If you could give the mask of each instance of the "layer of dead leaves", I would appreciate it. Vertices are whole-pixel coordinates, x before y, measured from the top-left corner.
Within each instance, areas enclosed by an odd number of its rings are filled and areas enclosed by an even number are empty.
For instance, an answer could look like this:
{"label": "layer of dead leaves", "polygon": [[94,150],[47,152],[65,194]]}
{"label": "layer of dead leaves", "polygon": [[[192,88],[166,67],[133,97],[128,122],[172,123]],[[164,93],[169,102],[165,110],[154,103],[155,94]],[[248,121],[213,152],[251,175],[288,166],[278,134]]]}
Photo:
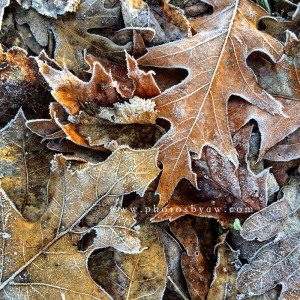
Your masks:
{"label": "layer of dead leaves", "polygon": [[61,299],[154,299],[208,299],[281,299],[292,300],[300,298],[299,206],[300,202],[300,85],[299,6],[296,1],[258,1],[265,9],[248,0],[209,0],[205,1],[129,0],[79,0],[47,1],[7,0],[0,3],[0,299]]}

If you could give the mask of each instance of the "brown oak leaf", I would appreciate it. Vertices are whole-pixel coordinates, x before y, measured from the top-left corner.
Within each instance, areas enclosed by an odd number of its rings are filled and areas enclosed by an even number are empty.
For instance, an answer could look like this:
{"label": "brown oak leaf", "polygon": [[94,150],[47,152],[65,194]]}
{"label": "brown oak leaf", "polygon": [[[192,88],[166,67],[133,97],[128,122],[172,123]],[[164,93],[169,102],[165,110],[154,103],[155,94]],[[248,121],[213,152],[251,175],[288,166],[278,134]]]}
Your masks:
{"label": "brown oak leaf", "polygon": [[280,98],[275,98],[283,104],[283,112],[287,117],[280,115],[272,115],[261,109],[244,101],[238,97],[234,97],[229,102],[228,108],[229,120],[229,124],[231,132],[234,133],[251,119],[254,119],[258,124],[261,135],[261,141],[259,159],[263,158],[267,150],[279,142],[288,135],[295,131],[300,125],[300,121],[299,117],[300,111],[300,101],[296,101]]}
{"label": "brown oak leaf", "polygon": [[101,58],[97,58],[86,54],[85,57],[86,62],[88,63],[90,68],[87,72],[93,73],[94,67],[94,62],[99,62],[103,66],[106,71],[111,74],[113,80],[117,82],[117,91],[121,96],[129,99],[135,96],[146,99],[154,97],[160,94],[161,92],[153,76],[156,73],[152,71],[146,72],[140,70],[135,59],[126,52],[126,65],[110,61],[106,59]]}
{"label": "brown oak leaf", "polygon": [[[85,56],[93,75],[89,82],[84,82],[66,69],[58,70],[39,60],[40,70],[52,89],[53,96],[66,110],[70,116],[68,117],[61,112],[61,107],[56,105],[50,107],[51,120],[35,120],[28,123],[29,128],[46,138],[53,138],[61,134],[61,129],[66,137],[76,144],[101,150],[114,150],[120,145],[127,145],[135,149],[152,147],[163,133],[163,129],[155,124],[156,114],[153,102],[138,97],[152,97],[161,93],[153,77],[153,71],[145,72],[139,69],[135,60],[130,55],[126,54],[129,83],[117,74],[118,70],[124,71],[124,67],[115,63],[106,64],[105,68],[93,57]],[[121,99],[120,95],[134,97],[127,102],[120,103]],[[53,133],[48,131],[54,126]],[[113,79],[120,79],[120,83]]]}
{"label": "brown oak leaf", "polygon": [[186,214],[198,216],[207,216],[217,218],[223,227],[228,227],[231,221],[236,218],[245,219],[248,215],[265,207],[267,202],[267,196],[266,191],[267,185],[268,169],[256,176],[248,167],[247,157],[249,150],[249,142],[252,130],[252,126],[248,124],[237,132],[233,138],[233,142],[238,154],[239,166],[237,170],[230,160],[223,158],[214,148],[205,148],[203,152],[203,159],[194,161],[193,165],[193,169],[197,176],[197,190],[188,180],[182,180],[178,185],[169,202],[152,220],[159,221],[167,219],[171,221]]}
{"label": "brown oak leaf", "polygon": [[299,262],[300,255],[299,246],[299,204],[300,202],[299,175],[291,178],[288,184],[283,187],[283,198],[251,216],[246,220],[242,227],[241,235],[247,240],[257,239],[260,241],[265,241],[275,237],[275,239],[260,248],[248,265],[243,266],[238,275],[237,282],[237,288],[241,293],[249,295],[260,295],[273,288],[278,284],[282,284],[281,299],[287,299],[286,295],[290,293],[300,295],[299,285],[300,281]]}
{"label": "brown oak leaf", "polygon": [[280,114],[283,105],[259,87],[253,73],[246,63],[247,56],[254,50],[261,49],[277,59],[281,58],[283,47],[279,42],[270,36],[259,31],[256,27],[258,20],[266,13],[252,2],[232,0],[220,1],[209,1],[214,7],[214,13],[198,20],[199,24],[192,23],[194,29],[202,28],[197,34],[192,37],[166,45],[150,48],[148,53],[137,61],[141,64],[149,66],[172,67],[179,67],[187,69],[189,73],[188,77],[181,83],[154,98],[159,117],[169,120],[171,124],[171,130],[156,144],[160,149],[160,160],[163,164],[163,170],[158,191],[161,196],[160,208],[168,201],[175,187],[181,178],[187,178],[194,184],[196,179],[191,170],[190,150],[196,153],[200,156],[204,145],[212,146],[237,165],[236,153],[232,144],[227,118],[227,101],[230,96],[236,94],[240,95],[249,102],[273,114]]}
{"label": "brown oak leaf", "polygon": [[267,57],[263,57],[261,53],[257,51],[251,54],[250,58],[247,60],[249,65],[254,71],[260,86],[272,95],[284,98],[290,100],[300,101],[300,80],[299,76],[300,70],[300,65],[299,61],[300,53],[300,45],[299,40],[294,33],[290,31],[286,31],[286,40],[281,58],[275,62],[271,59]]}
{"label": "brown oak leaf", "polygon": [[197,233],[192,225],[192,221],[189,217],[184,217],[170,223],[171,230],[178,240],[179,240],[186,250],[186,253],[183,253],[181,257],[181,263],[183,271],[188,287],[190,295],[192,299],[205,299],[206,296],[209,290],[209,287],[212,280],[212,269],[206,256],[203,246],[201,242],[198,238]]}

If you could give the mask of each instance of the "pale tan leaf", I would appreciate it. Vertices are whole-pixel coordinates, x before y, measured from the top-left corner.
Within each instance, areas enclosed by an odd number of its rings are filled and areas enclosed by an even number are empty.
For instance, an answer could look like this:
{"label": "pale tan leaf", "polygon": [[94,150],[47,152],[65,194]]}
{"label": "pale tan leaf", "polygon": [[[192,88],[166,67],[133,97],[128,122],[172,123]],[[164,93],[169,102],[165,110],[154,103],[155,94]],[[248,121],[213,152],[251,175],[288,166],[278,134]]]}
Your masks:
{"label": "pale tan leaf", "polygon": [[256,238],[260,241],[264,241],[276,236],[274,240],[261,247],[252,259],[250,264],[244,266],[238,274],[237,283],[238,290],[243,294],[260,295],[273,288],[278,284],[282,284],[282,294],[292,293],[294,288],[296,289],[300,281],[299,263],[300,259],[299,240],[299,205],[300,201],[299,176],[291,177],[290,182],[284,186],[283,191],[284,195],[282,199],[274,203],[257,213],[248,218],[243,225],[241,233],[244,238],[248,240],[252,240]]}
{"label": "pale tan leaf", "polygon": [[[51,175],[48,187],[48,197],[49,207],[41,219],[33,223],[28,223],[17,213],[8,197],[2,189],[0,223],[2,233],[0,237],[1,246],[1,258],[2,262],[1,273],[0,295],[2,299],[6,293],[18,293],[16,289],[11,290],[23,277],[23,270],[26,274],[27,270],[41,270],[40,264],[45,264],[44,254],[57,245],[61,245],[61,239],[74,239],[69,233],[93,208],[107,196],[118,196],[135,191],[142,196],[150,182],[158,175],[159,171],[156,165],[157,150],[139,151],[134,151],[127,148],[119,148],[106,161],[96,164],[88,164],[73,166],[61,156],[56,156],[52,163]],[[53,276],[49,278],[47,274],[40,271],[36,276],[41,276],[46,283],[52,282],[56,284],[57,278]],[[74,267],[73,255],[77,252],[74,250],[69,257],[73,262]],[[63,267],[62,272],[70,272],[69,267]],[[63,287],[68,286],[69,282],[63,281]],[[90,288],[95,292],[95,287],[91,283]],[[75,244],[78,238],[74,238]],[[102,292],[98,298],[102,298]],[[62,250],[56,251],[61,254]],[[31,276],[33,281],[35,276]],[[74,280],[74,284],[79,281]],[[72,288],[77,290],[76,286]]]}
{"label": "pale tan leaf", "polygon": [[113,247],[117,250],[122,252],[131,254],[138,253],[142,251],[140,241],[138,237],[139,229],[138,225],[135,228],[136,222],[135,217],[135,213],[128,211],[128,210],[115,207],[111,211],[107,216],[91,229],[96,231],[96,237],[93,244],[93,248],[98,248]]}
{"label": "pale tan leaf", "polygon": [[17,1],[24,9],[28,9],[31,7],[35,9],[41,14],[49,17],[56,18],[57,18],[58,15],[62,15],[68,12],[74,12],[76,11],[81,0],[70,0],[52,1],[38,0],[40,1],[22,0],[17,0]]}
{"label": "pale tan leaf", "polygon": [[34,221],[40,217],[46,207],[47,187],[50,175],[50,162],[52,159],[52,153],[47,149],[46,145],[41,143],[41,138],[31,132],[26,126],[26,119],[22,110],[20,109],[16,117],[7,124],[0,132],[0,176],[3,188],[7,194],[13,201],[17,208],[27,220]]}

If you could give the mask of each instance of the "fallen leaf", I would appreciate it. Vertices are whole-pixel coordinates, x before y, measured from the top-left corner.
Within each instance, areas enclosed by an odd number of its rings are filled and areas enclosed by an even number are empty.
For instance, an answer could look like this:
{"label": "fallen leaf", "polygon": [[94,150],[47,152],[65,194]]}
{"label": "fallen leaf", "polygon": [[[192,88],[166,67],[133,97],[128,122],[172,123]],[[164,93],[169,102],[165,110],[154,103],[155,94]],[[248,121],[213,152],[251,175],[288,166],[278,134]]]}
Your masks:
{"label": "fallen leaf", "polygon": [[299,29],[299,21],[291,20],[287,20],[281,17],[272,17],[268,16],[270,17],[264,17],[260,20],[259,25],[259,27],[263,29],[263,31],[269,34],[279,40],[283,42],[287,41],[286,40],[286,31],[288,30],[293,32],[298,36],[300,32]]}
{"label": "fallen leaf", "polygon": [[217,264],[214,271],[214,277],[206,300],[237,299],[238,293],[235,284],[237,272],[241,266],[241,263],[239,259],[239,251],[233,250],[229,244],[225,240],[228,232],[225,232],[219,237],[218,242],[214,250],[218,252],[218,259]]}
{"label": "fallen leaf", "polygon": [[42,1],[21,0],[17,0],[18,3],[25,9],[33,8],[43,15],[54,18],[57,18],[58,15],[62,15],[68,12],[74,12],[76,11],[81,0],[68,0],[52,2]]}
{"label": "fallen leaf", "polygon": [[[44,276],[36,262],[36,259],[45,263],[43,254],[53,248],[56,244],[69,237],[68,233],[104,198],[108,196],[118,196],[135,191],[142,196],[150,182],[158,175],[159,170],[156,165],[157,150],[135,151],[125,148],[118,148],[106,161],[96,164],[88,164],[83,167],[74,167],[61,156],[56,156],[52,163],[51,175],[48,187],[48,197],[49,207],[41,219],[33,223],[26,222],[11,206],[11,202],[3,191],[1,198],[3,202],[1,206],[2,211],[1,232],[6,233],[0,237],[2,246],[5,240],[5,253],[3,253],[2,276],[2,282],[0,286],[0,294],[2,299],[7,292],[13,293],[17,292],[13,285],[23,278],[23,272],[29,268],[38,269],[39,276]],[[57,280],[56,275],[52,278],[45,274],[48,285],[50,280]],[[75,268],[73,257],[69,256]],[[66,266],[69,273],[71,268]],[[79,288],[76,283],[75,289]],[[46,288],[47,284],[41,286]]]}
{"label": "fallen leaf", "polygon": [[165,289],[167,269],[167,265],[165,261],[163,248],[160,245],[155,225],[144,219],[140,224],[139,236],[142,246],[146,248],[140,253],[136,254],[126,254],[110,248],[91,257],[88,263],[89,268],[94,280],[114,299],[128,299],[145,298],[151,300],[161,299]]}
{"label": "fallen leaf", "polygon": [[287,118],[280,115],[272,115],[257,107],[249,104],[238,97],[234,97],[229,102],[228,106],[229,124],[231,132],[234,133],[252,119],[254,119],[258,124],[259,129],[261,133],[261,143],[260,147],[259,160],[263,158],[267,150],[279,142],[284,138],[296,130],[300,125],[299,115],[300,111],[300,102],[281,98],[277,98],[283,105],[283,111]]}
{"label": "fallen leaf", "polygon": [[181,218],[169,224],[171,229],[171,230],[178,240],[179,240],[186,250],[186,253],[182,254],[181,258],[181,262],[183,271],[188,287],[190,295],[192,299],[205,299],[206,296],[209,290],[210,283],[212,279],[212,271],[203,249],[199,240],[198,239],[197,234],[192,225],[190,218],[184,217],[186,218]]}
{"label": "fallen leaf", "polygon": [[42,298],[55,299],[62,297],[69,299],[76,297],[82,297],[82,299],[109,299],[105,294],[92,280],[89,275],[86,265],[86,261],[89,253],[82,253],[77,251],[76,243],[81,235],[63,235],[60,239],[56,238],[51,243],[47,235],[52,235],[59,223],[59,216],[61,212],[61,208],[60,203],[54,201],[50,204],[46,213],[39,222],[31,223],[27,223],[16,211],[11,202],[5,194],[0,188],[1,218],[0,226],[2,234],[0,238],[2,263],[0,272],[1,274],[0,295],[2,299],[38,299]]}
{"label": "fallen leaf", "polygon": [[0,103],[1,107],[0,116],[0,124],[3,125],[12,119],[18,111],[21,106],[22,106],[25,113],[28,117],[41,117],[46,116],[48,112],[49,98],[47,95],[47,87],[46,83],[41,75],[38,71],[38,67],[33,57],[28,57],[27,52],[19,47],[14,47],[5,52],[0,53]]}
{"label": "fallen leaf", "polygon": [[135,217],[135,213],[129,211],[125,209],[117,208],[113,207],[108,215],[96,225],[90,229],[96,231],[96,236],[92,245],[92,249],[98,248],[113,247],[117,250],[126,253],[136,254],[142,252],[140,241],[138,237],[139,229],[138,225],[135,228],[136,222]]}
{"label": "fallen leaf", "polygon": [[38,62],[41,72],[48,83],[52,90],[51,92],[56,101],[61,104],[70,115],[74,115],[78,114],[80,110],[91,104],[98,106],[110,106],[119,100],[113,79],[109,73],[107,73],[100,63],[94,61],[94,65],[92,77],[89,82],[84,82],[74,75],[67,69],[59,70],[55,69],[41,61]]}
{"label": "fallen leaf", "polygon": [[236,148],[238,154],[239,166],[237,170],[231,161],[221,156],[217,151],[212,148],[205,148],[203,152],[204,158],[200,160],[195,160],[193,164],[193,169],[197,176],[197,190],[188,180],[182,180],[178,185],[169,202],[152,220],[155,221],[168,220],[172,221],[184,215],[189,214],[197,216],[205,216],[217,218],[223,227],[228,227],[231,221],[238,217],[241,220],[245,219],[248,215],[265,207],[267,202],[267,185],[268,169],[256,176],[249,168],[247,161],[247,155],[249,151],[249,142],[252,130],[252,126],[248,124],[237,132],[233,139],[233,143]]}
{"label": "fallen leaf", "polygon": [[214,14],[200,19],[201,24],[191,23],[195,30],[202,29],[192,37],[161,46],[150,48],[148,53],[137,61],[141,64],[149,66],[172,67],[180,67],[189,70],[189,75],[183,82],[154,98],[159,117],[169,120],[172,124],[168,134],[159,140],[157,145],[160,149],[160,160],[163,164],[163,170],[158,191],[161,196],[160,208],[168,201],[175,187],[181,178],[186,178],[195,184],[195,177],[192,173],[190,162],[190,151],[197,153],[199,157],[204,146],[209,144],[237,165],[236,153],[232,144],[228,127],[226,108],[228,98],[234,94],[240,95],[249,102],[273,114],[281,114],[282,108],[281,104],[259,87],[251,70],[246,64],[246,57],[254,50],[260,49],[278,60],[282,54],[282,45],[272,37],[257,30],[256,25],[258,20],[265,15],[264,11],[251,2],[229,0],[225,1],[213,1],[214,7]]}
{"label": "fallen leaf", "polygon": [[45,145],[41,143],[41,139],[30,131],[26,126],[26,119],[21,108],[16,117],[7,124],[0,132],[0,171],[1,185],[7,194],[13,201],[20,213],[28,220],[34,221],[38,219],[44,211],[46,204],[47,186],[50,175],[50,162],[52,159],[52,154]]}
{"label": "fallen leaf", "polygon": [[185,286],[185,281],[181,265],[181,258],[183,251],[179,243],[176,239],[173,238],[171,234],[167,232],[163,227],[157,226],[157,231],[159,238],[160,244],[164,247],[165,258],[168,266],[167,287],[175,293],[184,299],[187,299],[188,295]]}
{"label": "fallen leaf", "polygon": [[[153,103],[149,100],[144,100],[137,97],[132,98],[129,102],[120,103],[116,102],[122,99],[118,96],[117,87],[118,83],[114,81],[110,73],[107,72],[109,68],[104,69],[100,63],[86,56],[86,58],[90,65],[90,69],[93,73],[91,80],[87,83],[82,81],[66,69],[62,70],[58,70],[41,61],[39,63],[42,73],[52,89],[52,93],[54,97],[66,110],[72,117],[67,118],[66,114],[62,113],[60,105],[51,105],[50,110],[51,120],[35,120],[28,123],[28,125],[33,131],[46,138],[55,138],[65,136],[76,144],[105,151],[107,149],[114,150],[120,145],[127,145],[135,149],[151,147],[163,133],[163,129],[155,124],[156,116]],[[154,93],[158,93],[159,89],[155,83],[151,72],[146,73],[138,69],[134,59],[127,55],[129,72],[129,76],[134,79],[133,83],[134,87],[132,93],[151,96]]]}
{"label": "fallen leaf", "polygon": [[81,74],[86,67],[83,55],[83,49],[87,49],[88,52],[98,56],[103,56],[120,60],[124,60],[124,49],[129,50],[131,46],[130,40],[122,45],[117,45],[106,37],[93,33],[89,33],[89,29],[102,29],[108,27],[115,30],[120,29],[122,25],[121,11],[119,6],[110,8],[104,5],[104,0],[99,1],[91,0],[85,0],[80,3],[76,12],[72,14],[64,16],[58,16],[57,19],[47,18],[39,14],[33,9],[25,10],[18,6],[14,7],[16,20],[18,24],[28,24],[33,35],[36,40],[41,46],[46,47],[49,42],[49,31],[53,32],[56,44],[55,49],[54,56],[56,60],[62,68],[64,64],[77,74]]}
{"label": "fallen leaf", "polygon": [[272,61],[272,59],[265,57],[258,51],[254,51],[247,60],[248,64],[253,70],[257,78],[260,87],[264,89],[272,95],[284,98],[286,99],[300,101],[300,83],[299,79],[300,67],[299,59],[300,55],[300,48],[299,40],[294,33],[289,31],[285,32],[286,40],[283,53],[280,59],[276,62]]}
{"label": "fallen leaf", "polygon": [[47,145],[48,149],[62,153],[63,153],[65,158],[69,160],[75,160],[84,162],[97,163],[105,160],[109,154],[111,152],[106,152],[96,150],[98,149],[87,148],[76,144],[66,139],[56,139],[48,142]]}
{"label": "fallen leaf", "polygon": [[40,119],[30,120],[26,122],[26,126],[33,132],[38,135],[46,139],[50,139],[63,138],[66,136],[65,134],[59,125],[58,125],[56,120],[60,120],[60,122],[63,122],[67,120],[68,115],[65,111],[63,107],[58,103],[52,102],[49,107],[49,113],[51,117],[51,119]]}
{"label": "fallen leaf", "polygon": [[[117,70],[111,73],[109,64],[105,68],[92,57],[85,55],[87,61],[93,74],[91,80],[87,83],[82,81],[66,69],[58,70],[39,60],[40,69],[52,89],[52,93],[57,102],[61,104],[71,116],[67,117],[58,105],[50,105],[51,120],[34,120],[27,124],[33,131],[46,138],[57,138],[65,135],[68,139],[79,145],[105,151],[114,150],[120,145],[127,145],[135,149],[144,149],[153,146],[163,133],[163,129],[155,123],[157,114],[154,108],[154,103],[149,100],[145,100],[135,96],[127,102],[119,103],[121,99],[119,95],[120,90],[119,83],[113,80],[112,74],[116,74]],[[132,82],[132,89],[128,96],[139,95],[151,97],[160,92],[154,80],[151,72],[144,72],[138,69],[136,62],[132,57],[126,55],[128,66],[128,75]],[[129,82],[121,80],[123,97]],[[112,64],[113,68],[117,68],[117,64]]]}
{"label": "fallen leaf", "polygon": [[300,281],[299,264],[299,202],[300,198],[299,189],[299,175],[291,178],[290,182],[283,187],[283,198],[248,218],[243,225],[241,235],[247,240],[257,239],[263,241],[270,239],[276,236],[274,240],[265,245],[257,252],[248,265],[243,266],[238,275],[237,282],[237,288],[242,294],[260,295],[273,288],[278,284],[282,284],[282,291],[281,298],[286,293],[296,288]]}
{"label": "fallen leaf", "polygon": [[153,77],[154,71],[145,72],[139,69],[135,59],[126,53],[127,66],[111,62],[104,59],[98,59],[85,53],[85,59],[90,68],[88,71],[92,76],[89,82],[84,82],[74,75],[67,69],[60,70],[49,65],[48,63],[38,59],[38,63],[40,67],[40,71],[51,88],[53,97],[66,109],[69,114],[74,115],[78,114],[81,109],[90,110],[94,115],[101,106],[112,106],[113,104],[122,100],[120,96],[130,98],[136,96],[142,98],[151,98],[160,94],[160,90]]}
{"label": "fallen leaf", "polygon": [[145,149],[153,146],[163,133],[163,129],[155,124],[140,124],[136,123],[128,124],[118,124],[105,119],[91,116],[86,113],[81,111],[78,117],[73,121],[77,121],[75,125],[71,123],[67,125],[60,124],[61,128],[65,131],[69,139],[78,144],[84,146],[102,150],[107,149],[113,151],[120,145],[127,145],[134,149]]}
{"label": "fallen leaf", "polygon": [[148,99],[154,97],[160,94],[161,92],[156,82],[153,77],[156,73],[152,71],[145,72],[140,70],[135,59],[126,52],[126,65],[113,62],[106,59],[97,58],[86,54],[85,57],[86,62],[88,63],[90,68],[88,71],[89,73],[93,73],[94,67],[94,63],[98,61],[104,68],[106,72],[110,73],[114,81],[116,81],[116,87],[118,92],[121,96],[129,99],[136,95],[141,98]]}
{"label": "fallen leaf", "polygon": [[272,161],[288,161],[300,158],[300,131],[299,129],[287,137],[281,142],[272,147],[264,156],[264,159]]}
{"label": "fallen leaf", "polygon": [[123,19],[126,27],[149,27],[155,29],[155,35],[153,38],[152,43],[157,44],[165,43],[190,36],[190,26],[184,15],[182,10],[170,4],[166,0],[152,1],[147,1],[147,3],[142,0],[135,1],[129,0],[122,0],[121,3]]}

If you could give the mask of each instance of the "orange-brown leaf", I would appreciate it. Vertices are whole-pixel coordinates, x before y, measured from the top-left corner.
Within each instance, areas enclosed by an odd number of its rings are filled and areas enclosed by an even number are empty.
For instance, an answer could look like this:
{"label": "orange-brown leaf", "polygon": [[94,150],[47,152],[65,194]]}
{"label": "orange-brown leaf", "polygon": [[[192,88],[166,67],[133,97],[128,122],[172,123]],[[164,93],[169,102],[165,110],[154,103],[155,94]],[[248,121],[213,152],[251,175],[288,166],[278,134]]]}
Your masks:
{"label": "orange-brown leaf", "polygon": [[197,175],[197,190],[188,180],[182,180],[178,185],[167,206],[162,209],[152,220],[157,221],[168,219],[171,221],[186,214],[198,216],[207,216],[217,218],[223,227],[228,227],[231,221],[237,218],[244,220],[248,215],[265,207],[267,202],[266,190],[268,171],[265,171],[258,175],[253,174],[248,168],[247,160],[247,156],[249,148],[249,141],[252,129],[249,124],[236,133],[233,139],[234,144],[238,153],[239,165],[237,171],[231,162],[223,157],[215,150],[211,148],[205,148],[203,160],[195,160],[193,169]]}
{"label": "orange-brown leaf", "polygon": [[94,65],[92,77],[89,82],[84,82],[82,81],[65,68],[62,70],[57,70],[38,60],[40,70],[52,89],[52,94],[57,101],[66,109],[69,114],[74,115],[78,114],[84,107],[90,103],[94,103],[100,106],[111,106],[119,100],[118,97],[114,82],[110,74],[106,72],[106,71],[99,62],[95,62]]}
{"label": "orange-brown leaf", "polygon": [[180,178],[186,178],[195,184],[195,176],[191,173],[190,160],[190,150],[200,155],[204,145],[210,145],[237,165],[236,153],[232,144],[227,119],[227,100],[231,95],[236,94],[240,95],[249,102],[273,114],[279,114],[283,111],[281,104],[259,87],[253,73],[246,63],[247,56],[255,49],[261,49],[277,59],[282,55],[282,45],[273,38],[259,31],[256,26],[259,19],[265,12],[253,3],[243,0],[209,1],[214,5],[214,14],[202,19],[201,30],[193,37],[161,46],[151,48],[147,54],[138,60],[139,64],[166,67],[179,67],[187,69],[189,73],[188,77],[181,83],[155,98],[158,116],[169,120],[172,125],[167,135],[159,141],[160,153],[160,159],[163,164],[163,171],[158,190],[161,196],[160,208],[167,202]]}

